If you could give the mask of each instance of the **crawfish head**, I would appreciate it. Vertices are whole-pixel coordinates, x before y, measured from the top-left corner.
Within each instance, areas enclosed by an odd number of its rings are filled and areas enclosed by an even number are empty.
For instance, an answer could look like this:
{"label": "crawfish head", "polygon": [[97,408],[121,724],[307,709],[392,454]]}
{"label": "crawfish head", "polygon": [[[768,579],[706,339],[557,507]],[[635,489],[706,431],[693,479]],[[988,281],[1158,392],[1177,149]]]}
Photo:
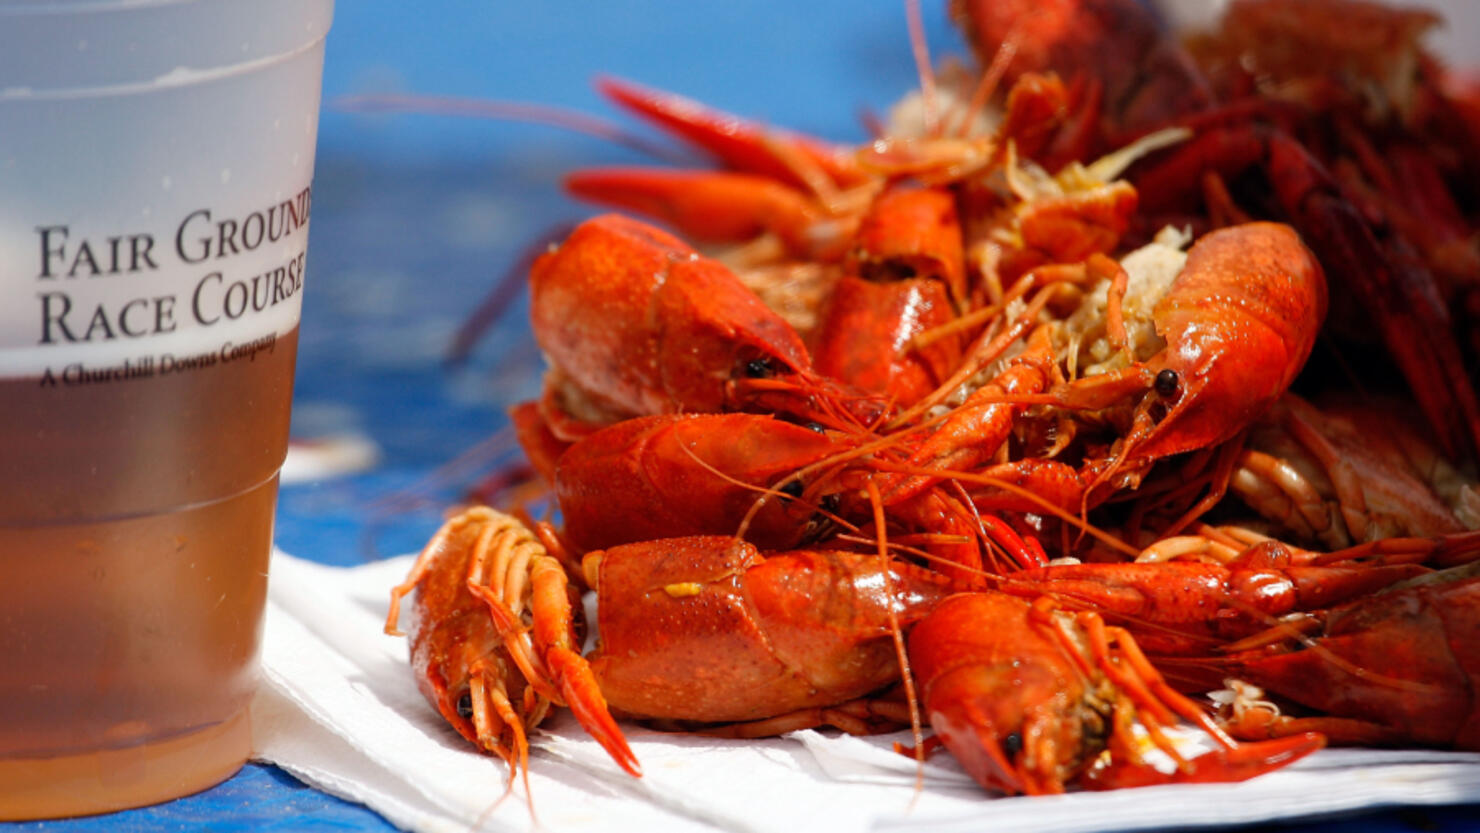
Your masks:
{"label": "crawfish head", "polygon": [[[1107,627],[1095,613],[1066,614],[1043,599],[1033,603],[991,592],[960,594],[943,601],[910,635],[910,652],[933,728],[949,750],[981,785],[1013,793],[1059,793],[1071,778],[1088,787],[1101,789],[1159,783],[1243,780],[1283,766],[1322,747],[1323,736],[1301,732],[1263,743],[1237,744],[1215,729],[1197,705],[1171,690],[1124,630]],[[1177,715],[1196,723],[1217,741],[1218,748],[1192,758],[1184,757],[1167,737],[1156,731],[1148,734],[1156,748],[1176,763],[1167,773],[1142,756],[1134,729],[1139,722],[1148,729],[1169,724]]]}
{"label": "crawfish head", "polygon": [[950,597],[914,628],[909,639],[910,659],[921,685],[923,701],[936,734],[973,777],[984,786],[1010,793],[1038,794],[1060,792],[1104,746],[1110,723],[1109,708],[1048,633],[1029,622],[1030,603],[1001,594],[971,593]]}
{"label": "crawfish head", "polygon": [[[1232,438],[1263,414],[1289,386],[1307,359],[1327,309],[1327,289],[1322,269],[1291,227],[1272,223],[1250,223],[1216,231],[1201,238],[1190,250],[1184,267],[1152,311],[1152,323],[1166,347],[1143,363],[1117,373],[1085,379],[1084,393],[1099,387],[1108,392],[1130,389],[1142,392],[1130,429],[1120,445],[1110,470],[1131,469],[1170,455],[1210,447]],[[1097,381],[1115,377],[1109,385]]]}
{"label": "crawfish head", "polygon": [[638,415],[680,412],[775,411],[836,425],[841,408],[832,406],[844,394],[813,373],[810,358],[799,336],[719,262],[703,257],[677,238],[644,223],[617,215],[604,215],[583,223],[557,248],[537,259],[531,270],[531,322],[536,340],[567,382],[615,414]]}

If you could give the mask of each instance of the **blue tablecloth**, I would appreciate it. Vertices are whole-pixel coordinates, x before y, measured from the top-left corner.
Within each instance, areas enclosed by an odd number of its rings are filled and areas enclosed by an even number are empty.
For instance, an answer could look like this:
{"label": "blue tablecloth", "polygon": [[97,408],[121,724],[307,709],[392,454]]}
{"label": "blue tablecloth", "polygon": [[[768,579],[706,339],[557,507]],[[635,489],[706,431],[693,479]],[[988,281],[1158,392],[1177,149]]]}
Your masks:
{"label": "blue tablecloth", "polygon": [[[306,437],[353,430],[370,435],[383,452],[375,470],[346,478],[283,488],[276,541],[288,552],[327,563],[348,564],[418,548],[438,522],[441,506],[457,497],[471,479],[508,458],[493,454],[443,482],[433,471],[506,427],[505,407],[536,392],[540,360],[524,325],[528,303],[521,297],[463,366],[442,364],[451,334],[530,240],[557,223],[592,213],[560,195],[559,177],[578,165],[645,161],[631,152],[598,139],[547,127],[425,116],[366,116],[337,111],[335,100],[354,93],[416,92],[542,102],[620,118],[590,87],[593,74],[605,72],[673,89],[738,113],[839,139],[858,139],[860,111],[881,111],[916,82],[901,2],[736,3],[576,2],[344,0],[329,40],[295,411],[295,434]],[[16,830],[303,829],[390,830],[376,814],[305,787],[276,768],[251,765],[214,790],[164,805],[89,819],[13,825]],[[1376,812],[1318,824],[1269,825],[1281,829],[1333,829],[1359,832],[1468,829],[1480,815],[1480,806]],[[940,51],[962,49],[936,2],[926,12],[929,39]]]}

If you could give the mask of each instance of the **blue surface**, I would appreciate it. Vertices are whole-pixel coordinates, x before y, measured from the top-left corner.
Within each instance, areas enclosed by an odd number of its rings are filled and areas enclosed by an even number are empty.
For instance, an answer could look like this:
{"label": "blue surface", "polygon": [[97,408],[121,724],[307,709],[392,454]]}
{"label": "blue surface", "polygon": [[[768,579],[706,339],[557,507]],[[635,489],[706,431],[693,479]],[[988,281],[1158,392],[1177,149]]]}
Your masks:
{"label": "blue surface", "polygon": [[[329,563],[349,564],[418,548],[438,522],[440,508],[478,476],[513,458],[509,440],[484,445],[463,470],[438,482],[434,470],[500,432],[505,407],[536,392],[540,359],[527,334],[522,299],[466,365],[450,370],[440,362],[452,332],[529,241],[555,223],[591,213],[560,195],[559,177],[578,165],[643,160],[599,140],[546,127],[419,116],[366,116],[335,111],[332,101],[349,94],[415,92],[535,101],[618,117],[589,87],[593,74],[605,72],[663,86],[740,113],[839,139],[860,139],[860,109],[881,110],[915,83],[901,2],[813,2],[782,13],[783,3],[548,2],[341,0],[328,48],[310,255],[295,407],[295,434],[309,436],[353,428],[373,436],[384,454],[375,472],[283,490],[277,539],[287,551]],[[17,830],[390,830],[388,823],[366,810],[302,786],[276,768],[252,765],[216,789],[161,806],[88,819],[0,826]],[[1480,806],[1392,810],[1314,823],[1267,825],[1244,829],[1386,833],[1474,829]],[[959,49],[937,3],[928,3],[928,36],[939,49]]]}

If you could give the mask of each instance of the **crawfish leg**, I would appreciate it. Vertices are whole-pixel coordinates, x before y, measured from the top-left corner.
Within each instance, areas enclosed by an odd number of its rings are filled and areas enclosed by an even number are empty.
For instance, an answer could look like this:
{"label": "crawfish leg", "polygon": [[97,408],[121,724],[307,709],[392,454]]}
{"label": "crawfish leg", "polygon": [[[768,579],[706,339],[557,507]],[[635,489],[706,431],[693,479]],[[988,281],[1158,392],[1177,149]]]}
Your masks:
{"label": "crawfish leg", "polygon": [[[528,756],[528,744],[523,722],[509,700],[497,671],[484,662],[473,668],[469,680],[469,689],[473,723],[479,746],[503,759],[510,767],[512,772],[527,772]],[[507,731],[511,743],[506,741],[504,736]]]}
{"label": "crawfish leg", "polygon": [[1311,483],[1289,462],[1259,451],[1248,449],[1241,451],[1230,486],[1236,495],[1263,517],[1273,519],[1304,540],[1317,540],[1329,547],[1341,547],[1351,543],[1344,527],[1333,524],[1330,510],[1324,499]]}
{"label": "crawfish leg", "polygon": [[[567,579],[563,568],[523,526],[491,523],[480,533],[468,571],[468,590],[484,601],[508,652],[529,684],[549,700],[568,705],[581,724],[625,771],[637,778],[641,768],[608,710],[587,663],[574,648],[574,622]],[[529,611],[533,622],[532,631],[526,631],[521,620],[526,592],[529,596]]]}
{"label": "crawfish leg", "polygon": [[573,616],[566,574],[554,559],[546,557],[537,560],[531,572],[533,587],[534,631],[536,644],[543,646],[543,662],[560,686],[563,697],[581,724],[626,772],[634,776],[641,776],[640,765],[612,717],[590,667],[571,642]]}
{"label": "crawfish leg", "polygon": [[[1177,763],[1177,771],[1169,775],[1148,764],[1129,747],[1129,735],[1122,731],[1112,733],[1112,761],[1085,774],[1087,785],[1099,790],[1157,783],[1239,782],[1284,766],[1325,746],[1325,737],[1309,731],[1267,741],[1240,744],[1234,741],[1191,701],[1171,688],[1138,648],[1133,637],[1123,629],[1105,626],[1098,614],[1087,612],[1078,614],[1076,623],[1087,639],[1096,668],[1118,686],[1124,706],[1117,704],[1115,719],[1118,725],[1126,721],[1125,707],[1133,708],[1155,744]],[[1184,758],[1161,731],[1161,725],[1173,722],[1174,714],[1198,726],[1218,743],[1220,748],[1189,759]],[[1072,638],[1060,627],[1051,630],[1068,652],[1073,650]],[[1040,616],[1052,610],[1052,604],[1041,599],[1033,609]]]}
{"label": "crawfish leg", "polygon": [[490,522],[480,533],[475,543],[473,555],[469,560],[466,582],[469,592],[484,602],[506,649],[522,675],[541,695],[555,702],[564,702],[545,673],[537,668],[529,638],[524,632],[521,621],[523,588],[523,572],[528,570],[533,551],[540,546],[523,528]]}
{"label": "crawfish leg", "polygon": [[1231,734],[1243,740],[1258,741],[1283,738],[1306,732],[1318,732],[1328,738],[1332,743],[1344,745],[1385,746],[1401,742],[1404,738],[1401,734],[1387,727],[1365,721],[1331,716],[1297,717],[1286,716],[1267,706],[1236,709],[1233,717],[1226,722],[1226,727]]}

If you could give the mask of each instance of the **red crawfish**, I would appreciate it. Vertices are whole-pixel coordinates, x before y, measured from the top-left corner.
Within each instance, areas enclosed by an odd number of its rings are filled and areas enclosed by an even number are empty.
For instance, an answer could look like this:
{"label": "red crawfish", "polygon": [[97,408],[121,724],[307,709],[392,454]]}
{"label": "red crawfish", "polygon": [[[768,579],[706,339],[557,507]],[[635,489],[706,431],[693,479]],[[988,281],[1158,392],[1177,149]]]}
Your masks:
{"label": "red crawfish", "polygon": [[[1058,612],[1046,598],[1033,602],[999,593],[969,593],[949,597],[917,625],[910,635],[910,657],[932,728],[948,750],[982,786],[1012,794],[1058,793],[1076,782],[1095,789],[1162,783],[1243,780],[1288,764],[1324,746],[1322,735],[1306,733],[1261,743],[1237,743],[1219,730],[1197,706],[1172,690],[1140,652],[1133,638],[1124,630],[1106,626],[1096,614]],[[1217,743],[1217,749],[1189,759],[1162,731],[1181,719],[1197,725]],[[1173,762],[1169,772],[1158,768],[1141,753],[1134,729],[1139,724],[1155,748]]]}
{"label": "red crawfish", "polygon": [[612,718],[580,650],[580,633],[572,604],[577,602],[562,567],[518,520],[485,507],[472,507],[449,519],[421,552],[404,583],[393,588],[385,631],[397,636],[401,600],[415,589],[414,620],[410,636],[411,664],[424,697],[460,735],[508,763],[512,775],[528,767],[528,731],[543,721],[552,704],[568,705],[584,727],[628,774],[640,776],[639,764]]}
{"label": "red crawfish", "polygon": [[1311,730],[1328,734],[1336,743],[1389,745],[1411,744],[1480,751],[1480,659],[1476,637],[1480,632],[1480,566],[1478,562],[1415,578],[1381,592],[1275,628],[1228,646],[1228,656],[1174,662],[1169,667],[1251,683],[1282,699],[1313,710],[1313,715],[1284,715],[1268,703],[1233,702],[1230,730],[1246,737],[1270,737]]}
{"label": "red crawfish", "polygon": [[530,274],[531,322],[535,338],[553,365],[541,411],[557,438],[573,440],[599,426],[633,416],[679,412],[761,411],[786,413],[801,420],[842,427],[853,426],[878,408],[871,401],[816,373],[804,344],[790,326],[769,309],[722,264],[702,256],[675,237],[649,225],[617,215],[603,215],[581,224],[562,244],[536,260]]}
{"label": "red crawfish", "polygon": [[[952,584],[939,574],[880,556],[837,551],[785,551],[764,555],[751,545],[725,536],[695,536],[626,545],[588,554],[582,565],[597,594],[600,643],[588,659],[609,703],[625,715],[691,723],[755,723],[724,731],[728,734],[774,734],[824,722],[869,731],[866,704],[852,703],[900,680],[896,629],[909,627],[952,590]],[[889,726],[897,725],[899,709],[890,709]]]}

